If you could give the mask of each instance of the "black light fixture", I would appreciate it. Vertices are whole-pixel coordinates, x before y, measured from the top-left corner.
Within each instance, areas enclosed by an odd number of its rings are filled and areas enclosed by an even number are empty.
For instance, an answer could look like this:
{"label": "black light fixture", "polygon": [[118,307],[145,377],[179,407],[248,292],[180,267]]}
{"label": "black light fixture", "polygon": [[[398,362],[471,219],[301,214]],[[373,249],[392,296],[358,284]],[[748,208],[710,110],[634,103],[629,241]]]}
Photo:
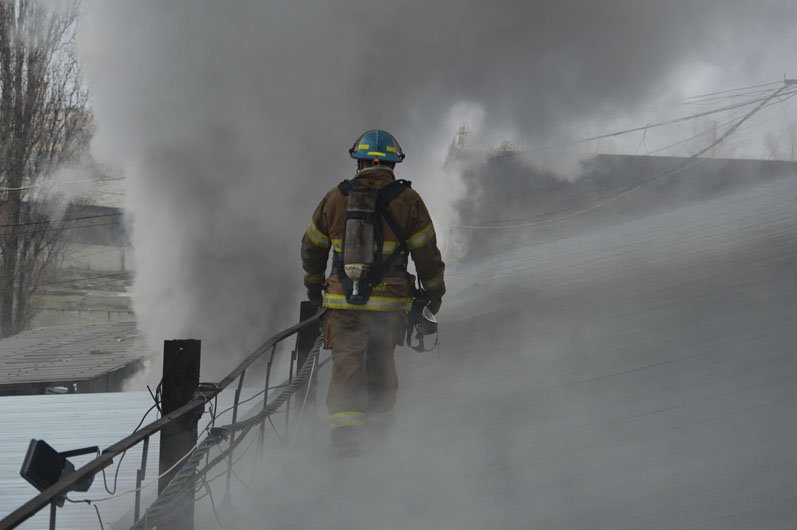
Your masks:
{"label": "black light fixture", "polygon": [[[37,489],[43,491],[75,471],[75,466],[66,458],[99,452],[99,448],[95,446],[68,451],[60,453],[44,441],[32,439],[30,443],[20,471],[21,476]],[[68,490],[84,492],[88,491],[93,481],[94,476],[92,475],[78,482]],[[67,491],[64,491],[53,500],[59,507],[63,507]]]}

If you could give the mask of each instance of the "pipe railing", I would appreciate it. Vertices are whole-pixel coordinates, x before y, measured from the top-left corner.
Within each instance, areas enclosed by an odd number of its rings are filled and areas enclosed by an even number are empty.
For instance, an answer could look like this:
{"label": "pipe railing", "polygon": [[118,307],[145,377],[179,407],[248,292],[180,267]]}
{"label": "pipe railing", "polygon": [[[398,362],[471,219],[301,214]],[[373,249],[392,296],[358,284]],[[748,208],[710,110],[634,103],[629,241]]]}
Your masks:
{"label": "pipe railing", "polygon": [[[160,432],[164,427],[193,414],[201,413],[205,405],[239,378],[239,390],[246,371],[254,362],[270,352],[265,379],[270,380],[270,373],[276,346],[287,338],[318,325],[322,311],[318,311],[312,316],[272,336],[237,365],[230,373],[217,383],[201,383],[199,389],[188,403],[141,428],[103,450],[100,455],[46,489],[0,520],[0,530],[8,530],[16,527],[52,503],[60,496],[65,494],[84,479],[92,477],[111,465],[114,459],[143,441],[148,448],[150,436]],[[230,459],[233,451],[239,440],[231,440],[230,447],[222,454]],[[140,494],[136,494],[135,513],[140,511]],[[235,393],[234,407],[237,413],[240,390]],[[264,402],[268,400],[268,386],[263,396]],[[143,455],[143,461],[146,462],[146,450]],[[51,513],[51,528],[54,520]],[[137,481],[137,492],[141,481]]]}

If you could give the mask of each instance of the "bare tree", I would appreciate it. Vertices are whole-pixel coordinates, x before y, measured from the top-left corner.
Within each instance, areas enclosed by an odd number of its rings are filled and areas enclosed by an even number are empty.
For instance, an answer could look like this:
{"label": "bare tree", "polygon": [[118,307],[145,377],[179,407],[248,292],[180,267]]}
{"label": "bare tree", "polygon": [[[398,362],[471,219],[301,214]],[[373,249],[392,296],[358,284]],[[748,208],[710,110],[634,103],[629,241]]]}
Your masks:
{"label": "bare tree", "polygon": [[27,327],[35,311],[31,299],[41,281],[63,254],[65,224],[53,219],[52,197],[47,197],[47,182],[61,165],[73,161],[85,152],[91,134],[92,120],[87,108],[88,94],[83,84],[75,50],[75,34],[79,8],[78,1],[0,0],[0,338],[12,335]]}

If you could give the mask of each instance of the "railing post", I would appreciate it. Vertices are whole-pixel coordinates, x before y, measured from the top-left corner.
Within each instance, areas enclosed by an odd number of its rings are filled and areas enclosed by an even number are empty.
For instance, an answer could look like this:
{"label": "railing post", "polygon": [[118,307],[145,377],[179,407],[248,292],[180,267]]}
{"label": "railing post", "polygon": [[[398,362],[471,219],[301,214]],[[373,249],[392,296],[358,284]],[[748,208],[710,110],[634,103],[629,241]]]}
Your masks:
{"label": "railing post", "polygon": [[[235,443],[236,433],[233,431],[230,435],[227,476],[226,477],[226,485],[225,494],[222,503],[222,507],[231,507],[231,498],[230,494],[231,478],[233,470],[233,458]],[[246,371],[245,369],[240,375],[238,384],[234,398],[232,422],[233,424],[237,423],[239,402]]]}
{"label": "railing post", "polygon": [[[164,340],[163,378],[161,396],[161,414],[166,415],[186,404],[191,400],[199,385],[201,344],[200,340]],[[196,445],[198,437],[197,433],[198,415],[190,414],[163,427],[160,438],[159,474],[162,474],[170,468]],[[193,493],[191,499],[169,524],[167,528],[178,528],[182,530],[194,530],[194,510]],[[177,468],[159,479],[158,492],[160,495],[176,472]]]}
{"label": "railing post", "polygon": [[134,521],[138,521],[140,516],[141,498],[141,486],[146,476],[146,472],[149,443],[149,437],[146,437],[143,442],[141,466],[136,472],[136,487],[135,498],[134,517]]}
{"label": "railing post", "polygon": [[[295,345],[297,371],[303,366],[313,347],[318,334],[318,328],[315,326],[308,326],[298,331]],[[297,393],[297,403],[302,403],[306,396],[306,401],[308,405],[312,405],[315,399],[316,387],[314,377],[301,391]],[[318,311],[317,307],[308,301],[302,301],[300,307],[300,322],[312,317]]]}

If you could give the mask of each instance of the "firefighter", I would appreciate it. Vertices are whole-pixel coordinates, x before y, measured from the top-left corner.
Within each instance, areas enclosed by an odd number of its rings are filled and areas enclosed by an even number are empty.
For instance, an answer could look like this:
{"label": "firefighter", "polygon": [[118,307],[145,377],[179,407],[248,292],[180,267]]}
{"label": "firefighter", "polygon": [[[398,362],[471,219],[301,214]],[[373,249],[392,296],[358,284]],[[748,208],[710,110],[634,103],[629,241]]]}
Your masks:
{"label": "firefighter", "polygon": [[[395,347],[404,343],[408,310],[412,307],[416,278],[407,272],[408,256],[412,256],[420,284],[429,301],[427,308],[434,314],[439,310],[445,290],[444,267],[431,218],[419,194],[411,188],[409,182],[394,179],[394,167],[406,157],[395,138],[384,130],[371,130],[360,136],[348,152],[357,162],[357,173],[353,179],[344,181],[326,194],[314,212],[310,223],[302,239],[301,252],[307,296],[315,305],[328,308],[323,317],[325,347],[332,349],[332,373],[326,401],[329,413],[332,441],[342,456],[356,455],[362,448],[367,433],[382,436],[393,422],[398,384],[394,355]],[[330,275],[325,277],[330,248],[333,254]]]}

